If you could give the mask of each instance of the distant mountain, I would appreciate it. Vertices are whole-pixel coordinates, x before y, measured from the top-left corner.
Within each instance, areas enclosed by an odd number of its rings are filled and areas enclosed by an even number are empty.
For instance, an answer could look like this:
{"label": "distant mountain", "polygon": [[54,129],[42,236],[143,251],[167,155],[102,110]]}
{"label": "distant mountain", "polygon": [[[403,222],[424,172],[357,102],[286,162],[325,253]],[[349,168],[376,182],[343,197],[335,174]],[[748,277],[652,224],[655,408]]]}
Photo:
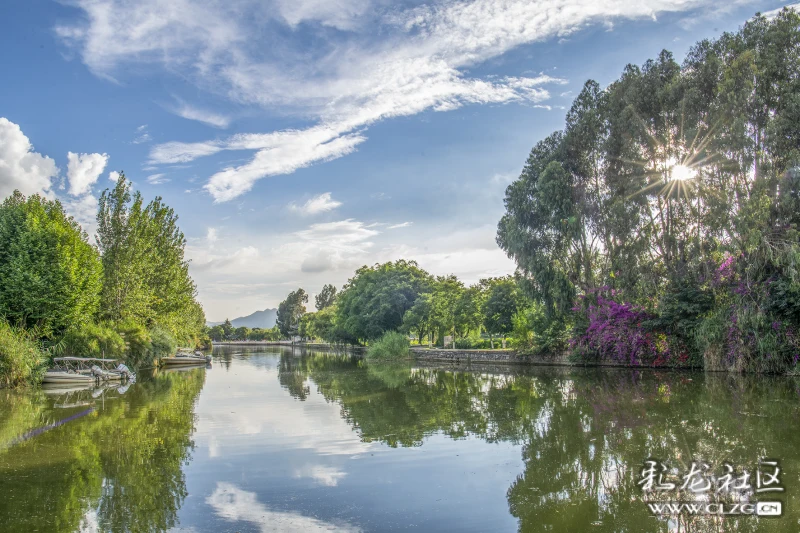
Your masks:
{"label": "distant mountain", "polygon": [[[257,311],[248,316],[236,318],[231,320],[232,325],[236,327],[243,327],[253,328],[257,327],[267,329],[271,328],[276,324],[277,309],[266,309],[262,311]],[[207,326],[211,327],[222,324],[224,322],[207,322]]]}

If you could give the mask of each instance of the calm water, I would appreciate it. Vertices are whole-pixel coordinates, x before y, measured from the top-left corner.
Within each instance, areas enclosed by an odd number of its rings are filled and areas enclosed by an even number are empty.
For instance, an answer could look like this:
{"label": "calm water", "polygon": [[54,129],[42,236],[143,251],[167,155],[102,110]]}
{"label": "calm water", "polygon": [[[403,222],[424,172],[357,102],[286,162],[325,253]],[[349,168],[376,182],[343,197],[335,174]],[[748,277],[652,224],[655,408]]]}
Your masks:
{"label": "calm water", "polygon": [[[84,391],[68,393],[0,391],[0,531],[385,531],[415,529],[422,531],[551,531],[559,532],[720,531],[800,531],[800,381],[794,379],[619,370],[518,369],[499,366],[456,370],[450,367],[370,366],[346,356],[275,349],[215,348],[213,368],[146,375],[126,390]],[[696,454],[716,464],[754,465],[761,456],[780,458],[785,492],[769,498],[784,501],[783,518],[663,521],[649,515],[636,482],[644,460],[651,456],[686,465]]]}

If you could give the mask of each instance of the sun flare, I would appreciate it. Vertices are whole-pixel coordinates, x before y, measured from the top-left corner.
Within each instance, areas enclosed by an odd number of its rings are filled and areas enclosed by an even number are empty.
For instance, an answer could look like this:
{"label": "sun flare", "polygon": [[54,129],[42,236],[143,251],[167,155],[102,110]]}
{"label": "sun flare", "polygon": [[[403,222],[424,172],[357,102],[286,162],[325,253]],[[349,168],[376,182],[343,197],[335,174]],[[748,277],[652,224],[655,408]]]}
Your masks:
{"label": "sun flare", "polygon": [[684,181],[694,179],[698,173],[690,167],[684,164],[675,162],[673,159],[669,163],[669,179],[672,181]]}

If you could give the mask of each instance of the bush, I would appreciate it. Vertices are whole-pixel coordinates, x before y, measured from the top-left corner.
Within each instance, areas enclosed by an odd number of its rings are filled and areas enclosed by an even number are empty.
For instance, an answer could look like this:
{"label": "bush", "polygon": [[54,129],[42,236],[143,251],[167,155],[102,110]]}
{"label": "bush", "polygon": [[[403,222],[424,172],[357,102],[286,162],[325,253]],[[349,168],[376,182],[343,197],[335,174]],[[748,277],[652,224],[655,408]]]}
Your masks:
{"label": "bush", "polygon": [[410,353],[410,345],[407,336],[401,333],[394,331],[388,331],[379,339],[369,346],[367,354],[367,359],[396,359],[409,357]]}
{"label": "bush", "polygon": [[47,356],[29,333],[22,329],[13,328],[4,320],[0,319],[0,386],[18,386],[28,384],[38,384],[46,367]]}
{"label": "bush", "polygon": [[70,328],[63,338],[63,347],[65,355],[80,357],[112,358],[122,356],[125,352],[125,343],[121,335],[111,328],[109,324],[88,323],[84,325]]}
{"label": "bush", "polygon": [[146,329],[141,325],[133,321],[129,320],[121,323],[116,327],[124,340],[126,348],[125,353],[126,364],[135,369],[153,364],[154,360],[151,349],[152,348],[150,335]]}
{"label": "bush", "polygon": [[172,355],[176,352],[178,343],[175,337],[167,330],[159,326],[155,326],[149,331],[152,357],[159,359],[163,357]]}

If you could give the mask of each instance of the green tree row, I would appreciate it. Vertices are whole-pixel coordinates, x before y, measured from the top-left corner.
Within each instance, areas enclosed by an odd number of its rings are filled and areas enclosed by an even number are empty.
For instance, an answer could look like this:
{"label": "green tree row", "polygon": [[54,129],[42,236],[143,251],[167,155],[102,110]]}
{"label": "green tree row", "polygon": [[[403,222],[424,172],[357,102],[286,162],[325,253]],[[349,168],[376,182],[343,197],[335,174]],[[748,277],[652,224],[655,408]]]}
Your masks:
{"label": "green tree row", "polygon": [[619,79],[605,88],[588,80],[567,114],[565,127],[535,145],[519,177],[506,191],[506,213],[499,224],[497,242],[515,262],[542,314],[529,319],[543,339],[570,337],[573,354],[582,360],[613,359],[631,364],[704,366],[713,369],[782,372],[796,368],[800,353],[800,46],[800,15],[785,9],[770,20],[760,15],[748,21],[739,31],[697,43],[680,65],[667,50],[641,66],[627,65]]}
{"label": "green tree row", "polygon": [[[495,336],[501,345],[505,346],[505,340],[514,330],[516,321],[532,302],[526,299],[516,280],[511,277],[484,279],[469,288],[454,276],[433,276],[411,261],[400,260],[393,262],[361,267],[339,292],[331,285],[326,285],[316,299],[316,312],[306,312],[307,295],[303,289],[291,292],[278,308],[277,327],[284,338],[297,336],[341,344],[364,344],[373,342],[388,332],[399,332],[414,335],[421,345],[426,338],[429,345],[443,345],[445,337],[451,337],[457,347],[495,347]],[[488,335],[488,339],[481,339],[481,333]]]}
{"label": "green tree row", "polygon": [[[205,319],[203,310],[196,298],[196,287],[188,272],[188,262],[184,256],[185,239],[177,224],[177,215],[158,197],[146,204],[140,193],[131,191],[131,183],[122,175],[113,189],[104,191],[99,201],[96,245],[90,244],[88,235],[72,217],[68,216],[60,202],[35,195],[27,198],[16,190],[0,206],[0,321],[13,326],[26,338],[33,338],[51,354],[121,357],[135,367],[174,350],[177,345],[195,345],[201,340]],[[4,362],[11,361],[9,353],[0,349]]]}

